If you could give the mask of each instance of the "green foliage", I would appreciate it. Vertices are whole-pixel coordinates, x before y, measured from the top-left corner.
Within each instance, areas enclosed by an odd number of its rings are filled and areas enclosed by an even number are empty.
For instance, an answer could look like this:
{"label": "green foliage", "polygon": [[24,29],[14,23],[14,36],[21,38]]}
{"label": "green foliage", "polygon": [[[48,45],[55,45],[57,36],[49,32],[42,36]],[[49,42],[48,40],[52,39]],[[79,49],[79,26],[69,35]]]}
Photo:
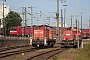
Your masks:
{"label": "green foliage", "polygon": [[50,60],[58,60],[58,58],[59,57],[55,56]]}
{"label": "green foliage", "polygon": [[[21,26],[22,19],[18,13],[13,11],[10,11],[6,17],[5,18],[6,29],[6,33],[8,36],[10,29],[10,27],[15,26]],[[4,26],[4,28],[5,28],[5,27]]]}
{"label": "green foliage", "polygon": [[78,49],[78,53],[76,55],[76,60],[90,60],[90,44],[86,45],[85,46],[83,49],[81,47],[79,51]]}

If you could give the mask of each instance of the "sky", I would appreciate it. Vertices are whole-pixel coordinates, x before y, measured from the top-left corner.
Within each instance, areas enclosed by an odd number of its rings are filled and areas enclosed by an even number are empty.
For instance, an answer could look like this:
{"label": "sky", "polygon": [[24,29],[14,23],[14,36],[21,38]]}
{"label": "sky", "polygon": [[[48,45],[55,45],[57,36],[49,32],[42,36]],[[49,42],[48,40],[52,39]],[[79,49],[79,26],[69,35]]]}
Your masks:
{"label": "sky", "polygon": [[[57,6],[56,0],[6,0],[5,4],[9,5],[10,6],[10,10],[18,12],[20,14],[21,14],[23,9],[20,7],[26,7],[27,9],[27,21],[27,25],[30,25],[30,15],[28,13],[30,13],[30,8],[28,8],[28,7],[32,6],[33,8],[33,17],[37,17],[35,18],[33,18],[33,24],[45,24],[49,23],[48,18],[46,17],[51,17],[50,20],[50,24],[54,23],[55,21],[56,23],[55,17],[56,13],[55,12],[57,11],[57,7],[56,4]],[[76,12],[78,12],[78,16],[79,26],[82,26],[80,25],[81,23],[81,12],[82,14],[82,18],[83,22],[82,20],[83,24],[83,28],[88,28],[89,26],[90,12],[90,0],[78,0],[78,11],[76,8],[77,4],[76,3],[77,0],[66,0],[66,2],[60,2],[63,0],[59,0],[59,10],[60,12],[62,8],[63,14],[64,17],[64,9],[66,8],[66,21],[67,26],[70,26],[72,24],[70,23],[71,19],[70,21],[71,17],[70,17],[72,14],[73,18],[72,16],[73,20],[73,26],[75,26],[76,14]],[[0,5],[1,4],[4,2],[0,1]],[[67,5],[65,8],[65,6],[62,5],[67,4]],[[21,16],[22,18],[22,15]]]}

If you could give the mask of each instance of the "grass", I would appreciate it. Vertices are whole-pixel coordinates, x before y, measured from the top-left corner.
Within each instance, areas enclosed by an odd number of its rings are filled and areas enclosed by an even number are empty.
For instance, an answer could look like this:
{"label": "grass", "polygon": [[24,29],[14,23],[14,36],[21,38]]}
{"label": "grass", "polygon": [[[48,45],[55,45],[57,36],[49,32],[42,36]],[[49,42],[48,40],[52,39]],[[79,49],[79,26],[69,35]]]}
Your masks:
{"label": "grass", "polygon": [[[50,60],[90,60],[90,42],[89,44],[85,44],[83,49],[82,47],[81,49],[81,46],[80,49],[72,49],[72,48],[66,51],[52,57]],[[69,52],[70,51],[72,52]]]}
{"label": "grass", "polygon": [[74,60],[90,60],[90,43],[86,45],[85,45],[83,49],[81,47],[76,54],[76,58],[75,56],[76,59]]}
{"label": "grass", "polygon": [[51,59],[49,60],[58,60],[58,58],[59,57],[55,56]]}

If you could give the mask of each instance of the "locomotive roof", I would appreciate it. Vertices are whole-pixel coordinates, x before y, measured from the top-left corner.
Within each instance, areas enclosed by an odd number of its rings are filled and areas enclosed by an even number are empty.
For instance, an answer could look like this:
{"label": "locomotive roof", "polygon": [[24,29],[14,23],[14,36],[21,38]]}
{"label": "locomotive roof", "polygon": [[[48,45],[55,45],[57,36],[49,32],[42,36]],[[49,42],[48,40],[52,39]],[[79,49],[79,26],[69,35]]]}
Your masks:
{"label": "locomotive roof", "polygon": [[84,30],[90,30],[88,29],[81,29]]}
{"label": "locomotive roof", "polygon": [[9,29],[13,30],[12,29],[14,30],[18,27],[12,27]]}

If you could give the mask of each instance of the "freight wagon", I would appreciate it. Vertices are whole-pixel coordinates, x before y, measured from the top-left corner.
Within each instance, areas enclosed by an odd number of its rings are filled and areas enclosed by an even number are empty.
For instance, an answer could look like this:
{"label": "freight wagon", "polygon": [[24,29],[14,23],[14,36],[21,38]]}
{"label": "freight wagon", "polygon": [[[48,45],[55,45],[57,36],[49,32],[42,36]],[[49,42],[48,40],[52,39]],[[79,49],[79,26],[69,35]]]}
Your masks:
{"label": "freight wagon", "polygon": [[31,33],[32,35],[34,31],[32,30],[37,29],[37,26],[33,26],[33,28],[27,27],[29,26],[25,27],[18,26],[16,27],[11,27],[10,30],[10,36],[26,36],[26,37],[31,35]]}

